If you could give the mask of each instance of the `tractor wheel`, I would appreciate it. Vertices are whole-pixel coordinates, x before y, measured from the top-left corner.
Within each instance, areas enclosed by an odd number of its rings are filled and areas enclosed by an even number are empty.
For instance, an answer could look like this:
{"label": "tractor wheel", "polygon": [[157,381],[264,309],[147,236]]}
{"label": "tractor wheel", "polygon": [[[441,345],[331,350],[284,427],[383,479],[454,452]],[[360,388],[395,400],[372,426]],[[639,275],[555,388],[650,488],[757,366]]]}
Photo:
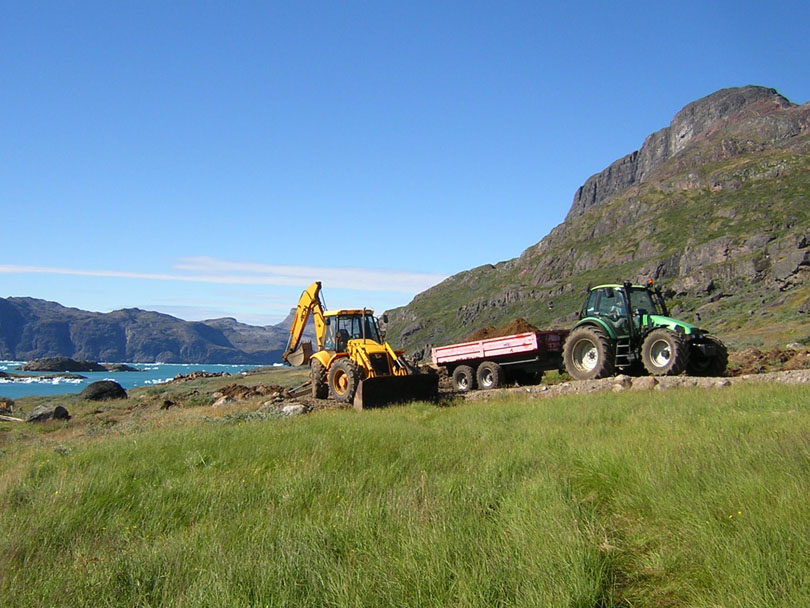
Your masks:
{"label": "tractor wheel", "polygon": [[478,367],[476,377],[479,389],[491,389],[499,387],[503,384],[504,374],[503,368],[497,363],[489,361],[483,361]]}
{"label": "tractor wheel", "polygon": [[311,390],[312,397],[318,399],[326,399],[328,396],[328,381],[326,368],[316,359],[312,359],[310,372]]}
{"label": "tractor wheel", "polygon": [[328,378],[329,390],[332,397],[338,401],[344,403],[348,403],[352,402],[360,380],[360,374],[358,366],[348,358],[341,358],[329,368]]}
{"label": "tractor wheel", "polygon": [[693,348],[689,357],[689,363],[687,367],[687,374],[697,376],[723,376],[726,370],[728,362],[728,352],[726,346],[717,338],[713,336],[705,336],[705,341],[715,346],[715,352],[714,356],[705,356],[699,348]]}
{"label": "tractor wheel", "polygon": [[644,340],[641,353],[643,365],[650,374],[656,376],[671,376],[679,374],[686,369],[689,359],[689,349],[682,335],[664,328],[660,328],[651,332]]}
{"label": "tractor wheel", "polygon": [[574,379],[583,380],[602,378],[612,376],[615,371],[615,354],[609,337],[601,330],[595,327],[583,326],[572,331],[565,342],[563,357],[566,370]]}
{"label": "tractor wheel", "polygon": [[474,368],[466,365],[460,365],[453,370],[452,383],[453,387],[456,391],[463,392],[467,392],[476,388]]}

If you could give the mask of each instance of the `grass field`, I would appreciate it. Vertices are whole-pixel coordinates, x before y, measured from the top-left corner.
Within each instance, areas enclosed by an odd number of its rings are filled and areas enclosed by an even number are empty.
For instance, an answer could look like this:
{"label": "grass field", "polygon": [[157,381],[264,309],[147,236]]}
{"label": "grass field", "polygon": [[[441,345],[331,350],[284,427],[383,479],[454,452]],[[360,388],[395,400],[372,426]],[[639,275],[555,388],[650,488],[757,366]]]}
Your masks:
{"label": "grass field", "polygon": [[7,433],[0,461],[0,594],[2,606],[565,606],[606,608],[611,606],[810,607],[810,388],[763,385],[708,391],[631,392],[529,402],[517,400],[464,403],[448,407],[420,404],[359,413],[348,410],[323,411],[299,418],[248,421],[199,415],[199,422],[106,435],[51,441],[45,436],[15,443]]}

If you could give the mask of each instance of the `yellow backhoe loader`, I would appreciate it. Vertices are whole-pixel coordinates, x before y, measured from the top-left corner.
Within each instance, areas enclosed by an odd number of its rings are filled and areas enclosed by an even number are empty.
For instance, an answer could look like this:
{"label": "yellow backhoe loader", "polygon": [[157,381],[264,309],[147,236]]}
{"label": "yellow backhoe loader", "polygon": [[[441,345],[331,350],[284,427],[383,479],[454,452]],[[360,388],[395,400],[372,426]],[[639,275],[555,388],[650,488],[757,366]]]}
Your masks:
{"label": "yellow backhoe loader", "polygon": [[[290,329],[289,341],[282,358],[293,366],[310,365],[310,379],[312,396],[319,399],[332,398],[345,403],[351,403],[358,410],[414,400],[434,400],[438,394],[438,375],[418,373],[402,356],[405,351],[395,351],[382,337],[377,320],[370,309],[346,309],[327,311],[320,296],[321,282],[315,282],[302,293]],[[317,350],[308,342],[301,343],[302,334],[311,315],[314,321],[317,344]]]}

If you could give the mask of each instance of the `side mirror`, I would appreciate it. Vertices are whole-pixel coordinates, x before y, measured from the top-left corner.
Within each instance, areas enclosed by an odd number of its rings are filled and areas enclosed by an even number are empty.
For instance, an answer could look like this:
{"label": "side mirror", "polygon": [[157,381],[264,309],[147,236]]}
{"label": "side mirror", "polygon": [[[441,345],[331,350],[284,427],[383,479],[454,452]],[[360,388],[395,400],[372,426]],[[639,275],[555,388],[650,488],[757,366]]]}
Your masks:
{"label": "side mirror", "polygon": [[385,324],[388,324],[389,321],[388,316],[385,312],[381,317],[381,321]]}
{"label": "side mirror", "polygon": [[326,317],[324,320],[324,324],[327,326],[329,326],[331,323],[331,319],[330,317]]}

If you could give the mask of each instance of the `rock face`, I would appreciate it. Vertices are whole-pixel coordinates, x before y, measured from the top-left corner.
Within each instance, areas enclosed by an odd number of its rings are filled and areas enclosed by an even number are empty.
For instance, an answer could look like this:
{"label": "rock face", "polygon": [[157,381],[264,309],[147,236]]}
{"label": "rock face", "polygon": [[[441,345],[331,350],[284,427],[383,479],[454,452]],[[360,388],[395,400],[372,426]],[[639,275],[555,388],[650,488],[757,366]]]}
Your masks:
{"label": "rock face", "polygon": [[90,383],[79,395],[80,399],[95,401],[99,401],[115,399],[127,399],[127,392],[117,382],[106,380]]}
{"label": "rock face", "polygon": [[429,346],[458,341],[478,329],[520,317],[540,328],[572,326],[590,284],[655,279],[671,297],[670,308],[674,315],[720,333],[726,342],[744,344],[756,329],[757,339],[790,334],[793,341],[810,341],[810,327],[806,325],[810,299],[810,104],[794,105],[772,89],[750,86],[719,91],[684,107],[665,128],[648,136],[640,150],[628,154],[585,182],[577,191],[565,221],[517,258],[464,271],[417,295],[409,305],[389,312],[389,341],[411,353],[429,356]]}
{"label": "rock face", "polygon": [[[642,183],[657,167],[683,150],[695,139],[711,132],[736,119],[746,119],[755,108],[757,117],[776,116],[779,121],[783,116],[779,112],[794,105],[775,90],[762,87],[749,86],[741,88],[724,89],[688,105],[676,115],[669,126],[647,137],[640,150],[631,153],[610,165],[607,169],[591,177],[577,190],[567,219],[581,215],[589,208],[600,204],[631,186]],[[795,127],[787,126],[788,132],[793,132]]]}

